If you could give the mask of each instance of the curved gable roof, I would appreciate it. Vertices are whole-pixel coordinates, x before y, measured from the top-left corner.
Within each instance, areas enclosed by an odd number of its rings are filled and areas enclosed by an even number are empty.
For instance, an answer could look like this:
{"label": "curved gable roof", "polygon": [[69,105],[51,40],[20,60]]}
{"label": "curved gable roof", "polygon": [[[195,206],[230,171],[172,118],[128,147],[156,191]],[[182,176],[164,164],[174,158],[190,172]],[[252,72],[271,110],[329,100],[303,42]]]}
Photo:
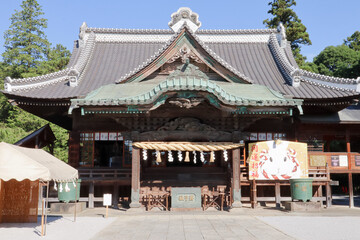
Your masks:
{"label": "curved gable roof", "polygon": [[[88,28],[85,23],[81,28],[79,40],[75,42],[73,53],[67,68],[61,71],[37,77],[24,79],[14,79],[6,78],[5,83],[5,94],[13,98],[19,97],[48,99],[52,100],[77,98],[85,96],[90,92],[102,86],[119,82],[131,81],[132,77],[141,75],[150,66],[155,63],[159,65],[162,61],[161,57],[165,55],[176,42],[180,35],[185,31],[202,51],[219,64],[220,68],[247,82],[266,86],[285,95],[289,95],[295,98],[308,99],[323,99],[353,97],[358,97],[360,90],[359,79],[346,79],[330,77],[312,73],[299,69],[294,60],[286,39],[281,39],[281,31],[274,29],[246,30],[197,30],[195,34],[185,25],[176,33],[170,30]],[[223,74],[224,79],[229,77]],[[71,80],[76,81],[73,85]]]}

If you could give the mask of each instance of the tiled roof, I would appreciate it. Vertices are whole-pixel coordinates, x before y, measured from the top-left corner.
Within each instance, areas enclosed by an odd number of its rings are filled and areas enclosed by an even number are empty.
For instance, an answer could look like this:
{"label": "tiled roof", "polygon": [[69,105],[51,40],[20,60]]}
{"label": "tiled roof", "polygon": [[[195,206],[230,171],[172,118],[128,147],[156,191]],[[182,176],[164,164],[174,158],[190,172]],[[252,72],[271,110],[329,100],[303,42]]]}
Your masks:
{"label": "tiled roof", "polygon": [[[19,79],[5,79],[5,94],[33,98],[53,99],[82,97],[102,86],[122,81],[139,72],[165,51],[178,35],[180,31],[176,33],[170,30],[149,30],[89,28],[86,24],[81,27],[80,39],[75,42],[73,53],[67,68],[61,71],[33,78]],[[359,79],[348,79],[329,77],[312,73],[299,69],[294,60],[288,42],[283,48],[279,43],[278,36],[279,32],[275,29],[262,29],[260,30],[199,30],[195,33],[188,31],[210,56],[231,72],[248,82],[266,86],[285,95],[289,95],[295,98],[308,99],[323,99],[359,96],[360,88]],[[75,81],[73,85],[71,79]]]}

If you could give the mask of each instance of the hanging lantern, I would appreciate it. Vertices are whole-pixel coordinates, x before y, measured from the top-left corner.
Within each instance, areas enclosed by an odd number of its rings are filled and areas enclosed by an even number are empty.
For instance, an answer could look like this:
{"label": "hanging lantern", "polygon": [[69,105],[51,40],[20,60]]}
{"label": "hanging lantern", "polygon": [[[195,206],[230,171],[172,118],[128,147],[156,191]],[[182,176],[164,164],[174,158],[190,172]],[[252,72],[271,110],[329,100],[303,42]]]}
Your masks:
{"label": "hanging lantern", "polygon": [[169,162],[173,162],[174,161],[172,153],[172,151],[168,151],[168,160]]}
{"label": "hanging lantern", "polygon": [[147,154],[147,150],[145,149],[144,148],[142,152],[143,156],[143,160],[146,161],[148,158]]}
{"label": "hanging lantern", "polygon": [[178,158],[179,162],[182,162],[183,158],[182,153],[181,151],[178,151]]}
{"label": "hanging lantern", "polygon": [[211,151],[210,156],[210,162],[214,162],[215,160],[215,155],[214,151]]}
{"label": "hanging lantern", "polygon": [[205,160],[205,159],[203,151],[200,151],[200,159],[203,164]]}
{"label": "hanging lantern", "polygon": [[57,191],[57,184],[55,180],[54,183],[54,190]]}
{"label": "hanging lantern", "polygon": [[228,155],[227,150],[223,150],[223,155],[225,163],[226,162],[228,161]]}
{"label": "hanging lantern", "polygon": [[159,163],[161,162],[161,154],[159,150],[156,150],[156,162]]}
{"label": "hanging lantern", "polygon": [[198,163],[197,162],[196,155],[196,151],[193,151],[194,158],[193,159],[194,164]]}

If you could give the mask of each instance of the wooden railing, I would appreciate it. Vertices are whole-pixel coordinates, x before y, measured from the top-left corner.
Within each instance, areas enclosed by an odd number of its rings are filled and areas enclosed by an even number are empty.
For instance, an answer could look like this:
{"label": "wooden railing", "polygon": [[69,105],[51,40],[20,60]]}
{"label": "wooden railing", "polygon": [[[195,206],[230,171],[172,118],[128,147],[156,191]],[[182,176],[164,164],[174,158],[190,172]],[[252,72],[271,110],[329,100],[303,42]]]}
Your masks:
{"label": "wooden railing", "polygon": [[79,177],[84,181],[91,180],[106,180],[125,179],[131,179],[131,169],[121,169],[101,168],[80,168],[78,169],[79,173]]}

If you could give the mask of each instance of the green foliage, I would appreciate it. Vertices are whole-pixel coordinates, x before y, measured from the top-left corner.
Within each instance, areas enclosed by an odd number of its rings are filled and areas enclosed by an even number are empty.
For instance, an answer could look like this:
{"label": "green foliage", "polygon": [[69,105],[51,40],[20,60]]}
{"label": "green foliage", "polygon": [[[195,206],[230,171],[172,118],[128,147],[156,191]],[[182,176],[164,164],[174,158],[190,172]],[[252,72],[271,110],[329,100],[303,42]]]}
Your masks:
{"label": "green foliage", "polygon": [[46,54],[46,61],[42,61],[39,68],[39,73],[44,74],[51,72],[55,72],[64,69],[68,63],[71,55],[70,51],[66,49],[63,45],[59,44],[56,45],[56,46],[48,50]]}
{"label": "green foliage", "polygon": [[[14,78],[22,78],[35,76],[61,70],[68,64],[70,53],[66,48],[59,44],[53,48],[49,48],[50,45],[42,29],[46,28],[46,19],[39,17],[43,14],[41,8],[36,0],[24,0],[21,5],[22,11],[17,11],[12,15],[10,28],[4,33],[6,50],[3,54],[4,62],[0,62],[0,83],[3,87],[3,81],[6,76]],[[48,123],[47,121],[22,110],[19,107],[9,104],[7,99],[4,95],[0,93],[0,141],[14,143]],[[56,138],[54,150],[54,155],[66,162],[68,158],[68,146],[67,144],[68,134],[66,130],[54,124],[50,124]]]}
{"label": "green foliage", "polygon": [[360,51],[360,33],[359,31],[355,31],[352,35],[345,40],[344,39],[344,44],[350,48],[356,51]]}
{"label": "green foliage", "polygon": [[40,6],[36,0],[24,0],[21,5],[21,10],[19,11],[15,10],[15,12],[10,19],[11,21],[11,25],[4,35],[5,41],[5,51],[2,56],[4,61],[6,64],[6,69],[5,69],[12,78],[19,78],[35,76],[37,67],[39,66],[41,61],[44,60],[45,56],[50,44],[47,40],[43,30],[47,27],[47,20],[41,17],[43,13]]}
{"label": "green foliage", "polygon": [[317,69],[319,73],[331,76],[339,77],[354,78],[358,77],[360,75],[359,68],[360,53],[350,48],[345,45],[341,45],[337,46],[330,46],[325,48],[319,55],[314,58],[314,62],[317,66]]}
{"label": "green foliage", "polygon": [[295,0],[274,0],[268,4],[272,8],[267,12],[273,16],[273,18],[267,19],[262,22],[269,28],[275,28],[281,23],[283,24],[286,30],[287,40],[291,42],[291,46],[295,59],[299,66],[303,65],[306,59],[306,57],[300,54],[301,45],[311,45],[311,41],[309,35],[306,31],[306,27],[302,24],[296,13],[291,8],[292,6],[296,6]]}
{"label": "green foliage", "polygon": [[312,72],[317,73],[319,73],[318,67],[315,63],[311,62],[305,62],[301,67],[301,69]]}

